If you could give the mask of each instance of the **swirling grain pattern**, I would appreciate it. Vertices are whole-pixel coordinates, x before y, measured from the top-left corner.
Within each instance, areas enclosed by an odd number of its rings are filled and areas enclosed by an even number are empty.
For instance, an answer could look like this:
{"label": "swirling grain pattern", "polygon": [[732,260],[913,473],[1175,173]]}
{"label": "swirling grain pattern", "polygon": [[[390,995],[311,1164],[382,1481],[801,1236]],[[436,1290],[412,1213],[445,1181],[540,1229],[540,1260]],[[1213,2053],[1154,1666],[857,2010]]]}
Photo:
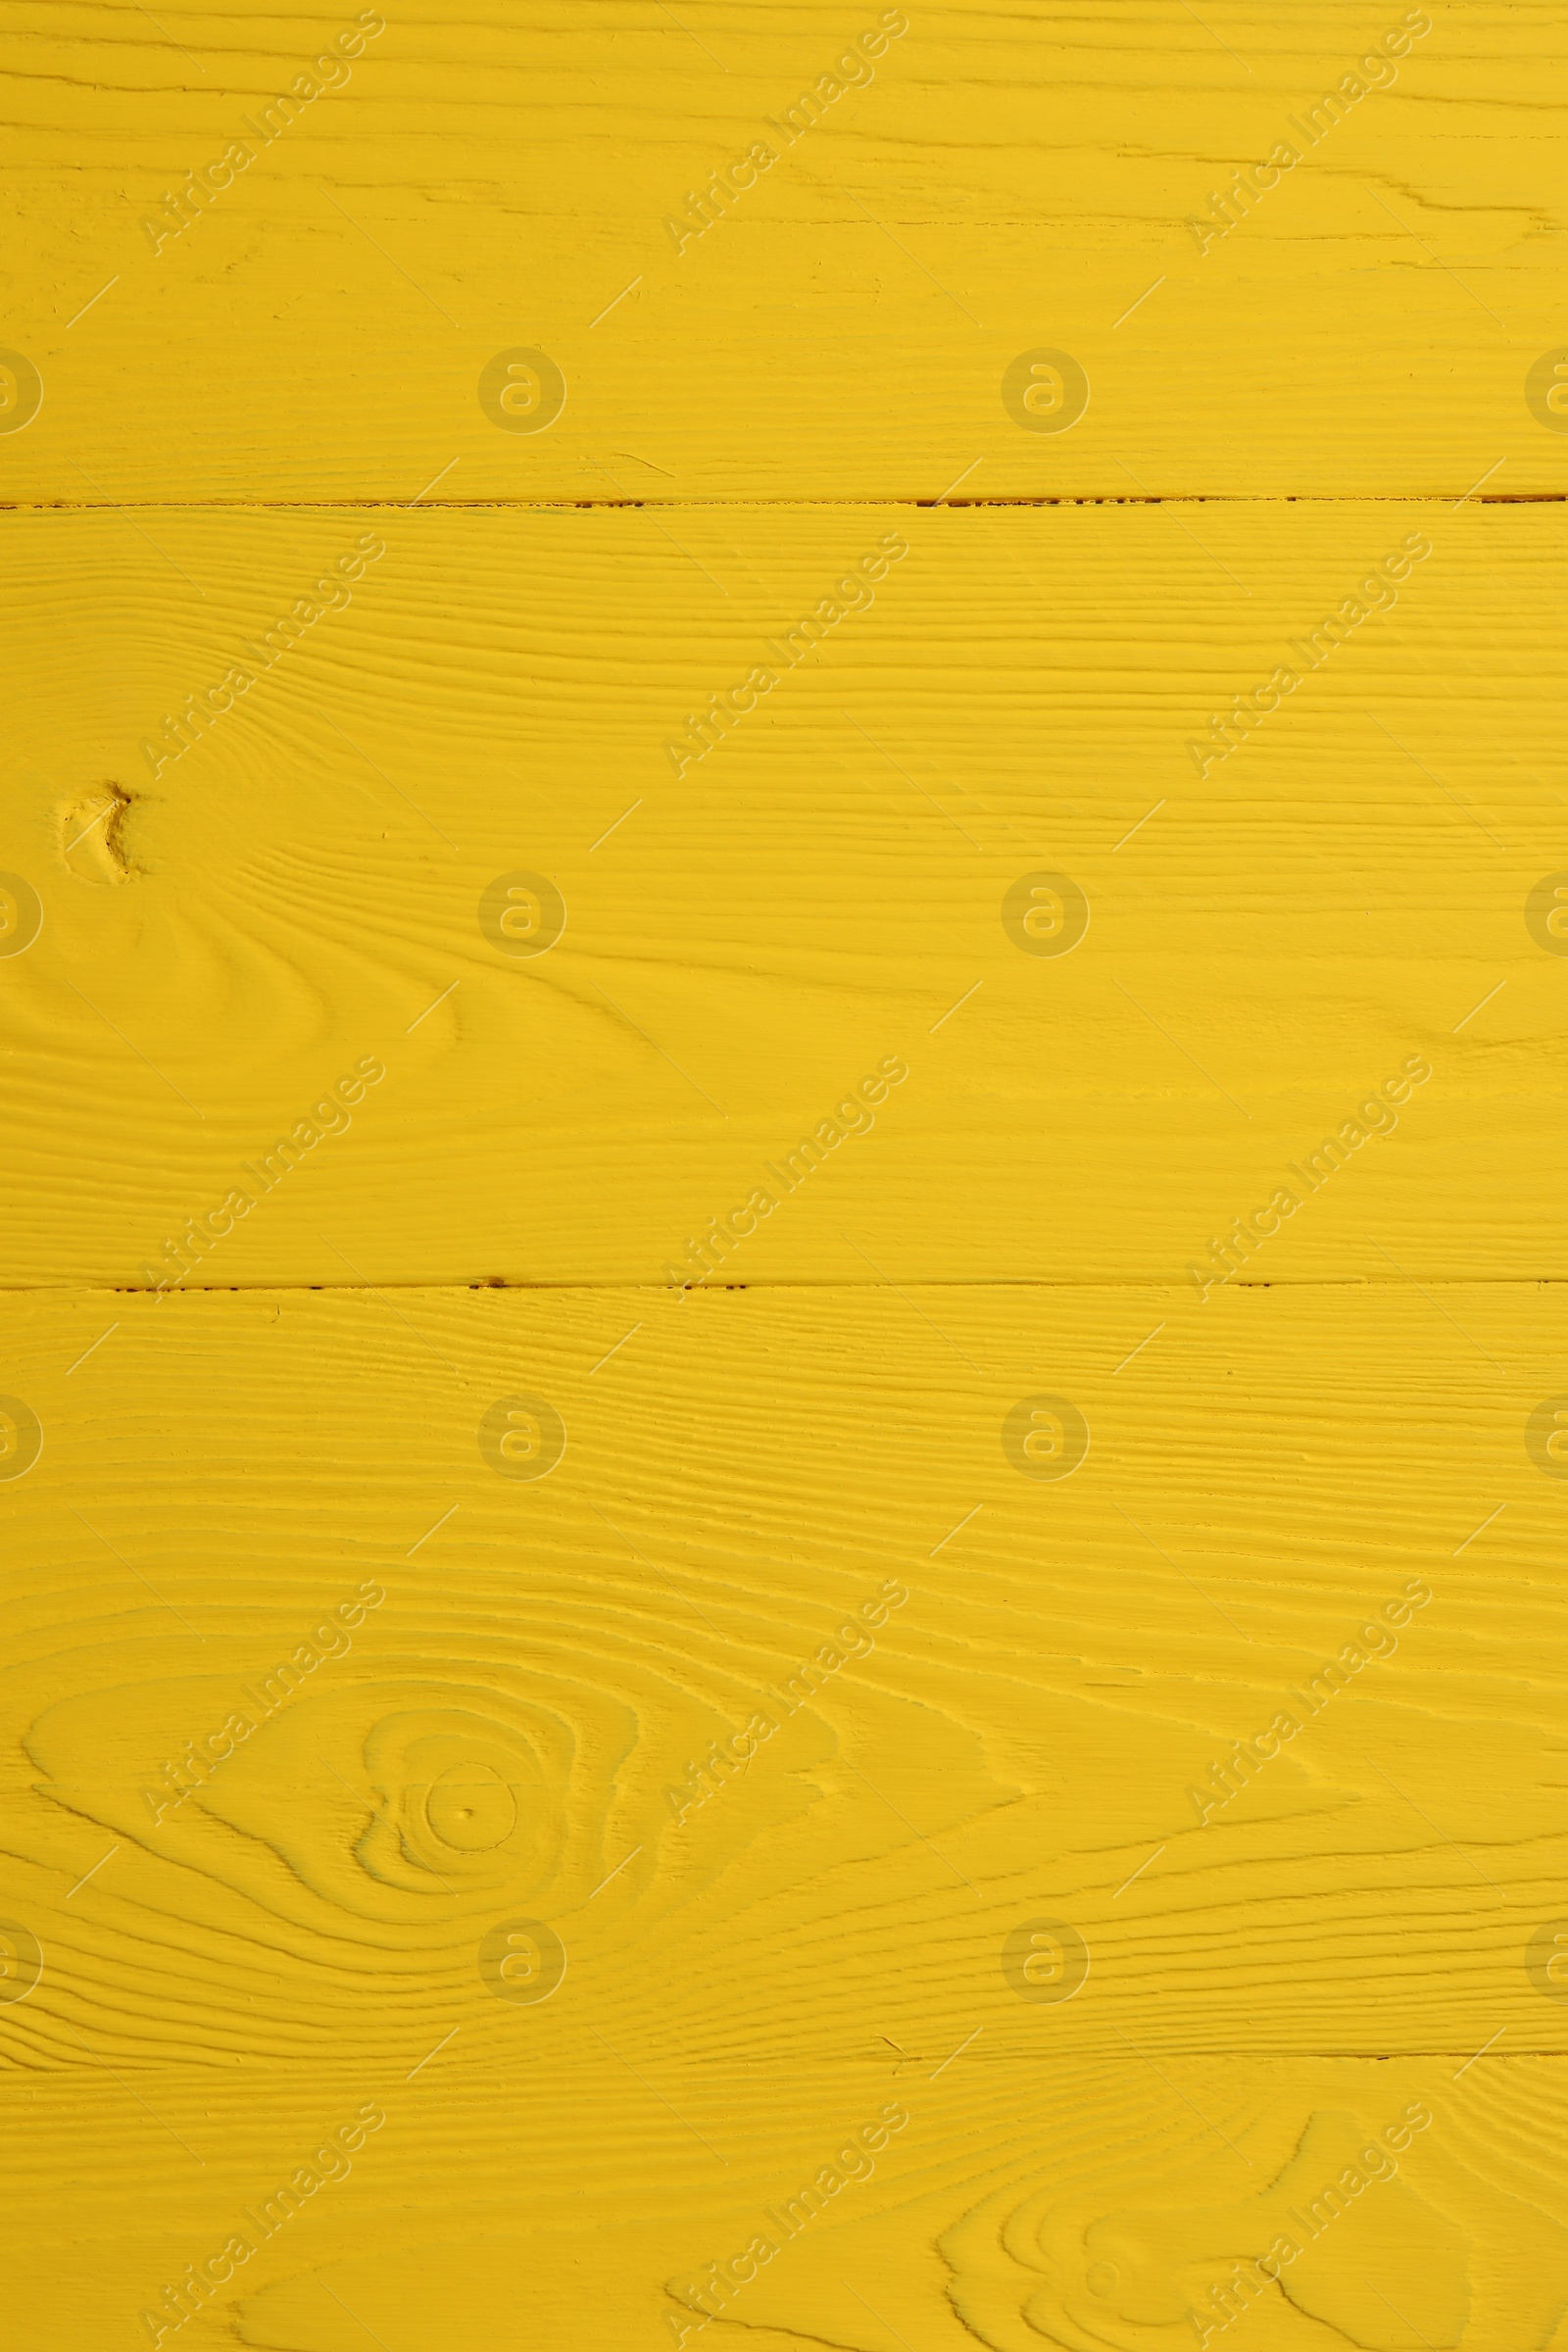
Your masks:
{"label": "swirling grain pattern", "polygon": [[858,7],[704,0],[277,14],[7,0],[5,177],[16,198],[0,346],[0,510],[11,683],[0,754],[0,2049],[10,2336],[36,2352],[1568,2352],[1568,1898],[1561,1541],[1568,1467],[1561,1112],[1568,890],[1560,751],[1568,347],[1561,338],[1563,27],[1518,0],[1094,0]]}

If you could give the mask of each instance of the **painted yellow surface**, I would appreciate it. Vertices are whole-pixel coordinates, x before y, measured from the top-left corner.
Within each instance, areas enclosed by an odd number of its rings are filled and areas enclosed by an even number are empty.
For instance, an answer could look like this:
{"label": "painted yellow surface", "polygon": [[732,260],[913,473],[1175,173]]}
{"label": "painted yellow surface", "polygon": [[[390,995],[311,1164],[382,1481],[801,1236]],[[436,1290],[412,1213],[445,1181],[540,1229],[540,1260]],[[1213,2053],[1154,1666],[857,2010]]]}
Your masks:
{"label": "painted yellow surface", "polygon": [[[776,1201],[733,1252],[737,1280],[982,1279],[1172,1281],[1285,1186],[1303,1200],[1267,1253],[1271,1279],[1511,1276],[1564,1271],[1559,1076],[1563,963],[1527,927],[1530,892],[1564,863],[1557,717],[1566,688],[1559,510],[1343,503],[1214,506],[949,513],[779,509],[681,516],[678,547],[651,514],[144,514],[163,555],[113,514],[14,518],[15,643],[29,683],[12,713],[10,864],[38,876],[44,930],[6,970],[11,1083],[25,1114],[13,1141],[2,1249],[16,1278],[123,1285],[178,1272],[165,1248],[241,1190],[252,1202],[210,1248],[211,1282],[666,1281],[704,1232],[764,1191]],[[1088,904],[1088,933],[1065,955],[1004,916],[1011,893],[1039,872],[1064,874]],[[547,954],[481,913],[489,890],[517,871],[555,882],[566,927]],[[1314,1194],[1298,1170],[1413,1057],[1432,1072]],[[292,640],[279,627],[346,549],[362,574]],[[330,1095],[368,1056],[388,1075],[349,1106]],[[891,1058],[909,1073],[872,1105],[856,1094]],[[1333,645],[1321,624],[1349,603],[1367,615]],[[789,631],[832,600],[818,642]]]}
{"label": "painted yellow surface", "polygon": [[0,1237],[0,2049],[11,2327],[28,2347],[503,2352],[1568,2352],[1568,1910],[1561,1543],[1568,1461],[1560,1165],[1568,874],[1562,773],[1561,25],[1537,8],[1222,2],[864,11],[612,3],[526,17],[13,8],[5,59],[14,266],[0,336],[0,473],[11,686],[0,764],[0,1037],[8,1099]]}
{"label": "painted yellow surface", "polygon": [[[373,497],[511,500],[937,497],[966,471],[968,495],[1461,493],[1494,466],[1503,491],[1561,494],[1568,444],[1526,406],[1529,370],[1561,346],[1563,29],[1552,8],[1513,0],[1086,0],[1086,5],[784,6],[617,0],[484,12],[428,5],[289,17],[244,7],[147,18],[10,0],[6,162],[32,266],[9,295],[7,337],[45,377],[38,424],[4,460],[0,495],[51,501]],[[1089,414],[1066,434],[1017,429],[1000,396],[1008,366],[1037,349],[1064,349],[1090,378]],[[496,431],[478,402],[480,372],[506,351],[544,350],[566,383],[564,412],[543,432]]]}

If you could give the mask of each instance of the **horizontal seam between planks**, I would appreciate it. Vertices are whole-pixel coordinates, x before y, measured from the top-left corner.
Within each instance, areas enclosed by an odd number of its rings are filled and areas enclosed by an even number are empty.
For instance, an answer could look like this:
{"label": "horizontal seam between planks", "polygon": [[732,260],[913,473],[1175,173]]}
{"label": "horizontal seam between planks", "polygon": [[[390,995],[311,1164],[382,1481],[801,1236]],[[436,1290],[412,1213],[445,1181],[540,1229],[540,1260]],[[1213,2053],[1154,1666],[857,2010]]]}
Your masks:
{"label": "horizontal seam between planks", "polygon": [[[1249,2044],[1155,2044],[1165,2057],[1191,2060],[1255,2058],[1333,2061],[1346,2063],[1380,2064],[1474,2059],[1478,2054],[1463,2048],[1375,2050],[1288,2046]],[[1061,2054],[1049,2050],[993,2051],[972,2053],[977,2062],[1009,2066],[1046,2065],[1060,2069]],[[1490,2062],[1525,2061],[1560,2065],[1568,2062],[1568,2050],[1532,2048],[1485,2053]],[[1101,2050],[1079,2047],[1072,2062],[1082,2065],[1127,2064],[1121,2053],[1106,2046]],[[885,2066],[886,2061],[873,2052],[833,2050],[823,2053],[839,2065]],[[790,2062],[781,2058],[736,2059],[719,2062],[745,2075],[760,2073]],[[213,2072],[215,2062],[186,2058],[168,2066],[149,2066],[137,2071],[168,2076],[184,2069],[200,2073]],[[295,2067],[274,2065],[248,2070],[253,2080],[271,2082],[295,2072]],[[908,2054],[915,2064],[937,2054],[940,2044],[926,2051]],[[65,2069],[38,2067],[33,2070],[43,2076],[58,2077]],[[107,2071],[101,2066],[74,2070],[84,2076]]]}
{"label": "horizontal seam between planks", "polygon": [[1239,506],[1292,504],[1430,506],[1553,504],[1568,503],[1568,492],[1478,493],[1455,502],[1446,491],[1399,493],[1309,492],[1285,494],[1208,493],[1137,494],[1098,493],[974,497],[856,496],[787,499],[761,497],[662,498],[450,498],[408,501],[384,496],[335,499],[282,498],[269,500],[159,498],[114,502],[74,500],[0,501],[0,514],[173,512],[304,512],[326,511],[409,512],[484,511],[516,513],[641,509],[664,511],[746,509],[812,510],[988,509],[1220,504]]}
{"label": "horizontal seam between planks", "polygon": [[[0,1284],[0,1297],[65,1299],[94,1298],[270,1295],[292,1293],[351,1296],[392,1290],[415,1292],[550,1291],[555,1292],[649,1292],[672,1295],[753,1291],[893,1291],[911,1289],[963,1291],[1029,1290],[1148,1293],[1162,1296],[1185,1287],[1184,1277],[1125,1279],[1000,1277],[974,1278],[910,1275],[902,1283],[810,1276],[785,1280],[682,1285],[612,1279],[510,1280],[498,1277],[452,1281],[383,1278],[373,1283],[321,1283],[279,1281],[222,1285],[183,1283],[166,1290],[150,1285]],[[1398,1293],[1437,1288],[1542,1290],[1568,1284],[1568,1275],[1427,1276],[1424,1284],[1405,1278],[1375,1274],[1227,1283],[1229,1291],[1315,1291],[1329,1288]]]}

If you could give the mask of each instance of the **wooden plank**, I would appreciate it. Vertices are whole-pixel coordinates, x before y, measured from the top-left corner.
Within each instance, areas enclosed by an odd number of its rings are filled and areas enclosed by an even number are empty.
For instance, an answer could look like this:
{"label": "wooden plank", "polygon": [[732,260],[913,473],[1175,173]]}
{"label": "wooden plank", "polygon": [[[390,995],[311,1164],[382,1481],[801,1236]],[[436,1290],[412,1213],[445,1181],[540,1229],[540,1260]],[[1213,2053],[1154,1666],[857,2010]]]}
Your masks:
{"label": "wooden plank", "polygon": [[[17,667],[1,863],[31,884],[46,914],[35,944],[0,961],[16,1124],[5,1191],[8,1281],[258,1283],[695,1280],[705,1261],[726,1280],[1189,1281],[1219,1280],[1227,1235],[1249,1280],[1555,1276],[1565,1264],[1553,1063],[1565,965],[1531,895],[1564,865],[1555,740],[1563,685],[1561,531],[1546,511],[1348,503],[1205,509],[1197,540],[1173,511],[1066,509],[906,515],[841,509],[684,514],[676,537],[652,514],[10,516]],[[554,878],[567,910],[558,945],[507,938],[480,902],[518,871]],[[1028,937],[1007,894],[1058,872],[1089,902],[1088,935]],[[382,1065],[388,1074],[345,1110],[329,1090]],[[856,1089],[898,1066],[910,1074],[868,1106]]]}
{"label": "wooden plank", "polygon": [[29,2345],[589,2352],[747,2341],[760,2352],[1155,2352],[1239,2339],[1262,2352],[1568,2352],[1568,1982],[1558,1554],[1567,1453],[1556,1095],[1568,875],[1559,771],[1562,574],[1561,28],[1538,8],[1216,0],[836,12],[711,1],[323,19],[13,4],[3,70],[17,265],[0,332],[0,488],[14,689],[0,760],[0,1027],[10,1145],[0,1200],[0,2052],[13,2328]]}
{"label": "wooden plank", "polygon": [[[1073,2045],[1114,2055],[1118,2029],[1178,2048],[1303,2048],[1300,1970],[1312,1956],[1312,2035],[1340,2050],[1448,2049],[1506,2025],[1510,2047],[1561,2051],[1565,2019],[1528,1981],[1522,1950],[1560,1871],[1564,1837],[1542,1744],[1555,1739],[1563,1636],[1547,1597],[1562,1491],[1529,1446],[1529,1417],[1561,1382],[1557,1289],[1480,1284],[1443,1294],[1321,1286],[1224,1293],[1184,1323],[1163,1297],[1125,1290],[744,1291],[660,1303],[619,1292],[278,1294],[14,1301],[10,1379],[43,1426],[42,1455],[0,1495],[12,1523],[11,1847],[74,2017],[119,2034],[126,2059],[201,2054],[216,2032],[284,2059],[321,2031],[344,2055],[428,2024],[509,1898],[566,1925],[579,1977],[623,1968],[628,1940],[706,1952],[703,2029],[716,2051],[830,2051],[882,2023],[938,2049],[983,2017],[991,2054],[1033,2047],[1034,2016],[1004,1983],[1001,1944],[1035,1903],[1076,1924],[1096,1954],[1095,1999],[1070,2004]],[[1070,1477],[1037,1477],[1007,1433],[1021,1398],[1064,1397],[1088,1422],[1088,1455]],[[565,1447],[545,1476],[495,1453],[485,1416],[518,1396],[561,1417]],[[760,1708],[780,1721],[694,1811],[667,1793]],[[155,1982],[105,2015],[97,1920],[140,1945]],[[180,1804],[165,1766],[240,1711],[259,1720]],[[801,1979],[759,2023],[753,1986],[786,1949]],[[653,2034],[665,1964],[614,1996]],[[1232,1776],[1227,1761],[1285,1711],[1300,1723]],[[466,1769],[497,1792],[466,1844]],[[29,2001],[11,2022],[53,2051],[48,2006]],[[1319,1668],[1358,1644],[1378,1651],[1317,1687]],[[894,1969],[903,1938],[942,1955]],[[292,1658],[304,1696],[266,1681]]]}
{"label": "wooden plank", "polygon": [[[842,2054],[826,2066],[722,2068],[631,2043],[644,2084],[585,2032],[569,2065],[542,2042],[539,2015],[499,2012],[473,2047],[457,2040],[414,2082],[374,2082],[385,2123],[351,2157],[320,2155],[321,2186],[265,2240],[251,2215],[366,2102],[367,2079],[324,2053],[292,2078],[175,2069],[89,2082],[87,2062],[34,2086],[15,2146],[19,2241],[8,2287],[18,2328],[90,2341],[151,2341],[136,2320],[187,2267],[216,2259],[220,2284],[176,2339],[340,2352],[372,2338],[399,2352],[465,2327],[507,2352],[547,2342],[654,2348],[740,2340],[776,2352],[822,2340],[859,2352],[897,2352],[901,2342],[1022,2352],[1042,2340],[1079,2352],[1169,2342],[1216,2343],[1227,2307],[1261,2352],[1299,2352],[1337,2338],[1381,2352],[1552,2343],[1564,2293],[1562,2060],[1490,2058],[1454,2082],[1455,2060],[1164,2061],[1165,2081],[1131,2055],[1091,2064],[1058,2055],[1022,2070],[986,2065],[981,2040],[937,2078],[938,2058]],[[68,2260],[38,2191],[65,2163],[79,2167],[82,2204]],[[873,2152],[859,2138],[891,2108],[908,2119]],[[812,2214],[801,2197],[827,2166],[841,2182]],[[189,2143],[184,2154],[130,2094],[143,2095]],[[256,2242],[231,2273],[221,2255],[236,2231]],[[135,2177],[106,2157],[115,2144],[135,2148]]]}
{"label": "wooden plank", "polygon": [[[1568,443],[1526,380],[1562,343],[1562,30],[1549,11],[1493,0],[1371,11],[1348,0],[1217,0],[1198,17],[1178,0],[1094,6],[866,8],[603,5],[587,11],[542,4],[500,20],[431,8],[322,19],[16,7],[6,87],[9,178],[31,257],[4,333],[43,379],[37,420],[0,444],[0,497],[31,501],[411,498],[480,500],[936,498],[957,479],[985,497],[1441,493],[1456,499],[1482,476],[1511,495],[1562,495]],[[1040,348],[1065,350],[1088,374],[1090,409],[1070,431],[1023,429],[1002,399],[1006,370]],[[483,370],[535,348],[564,375],[566,407],[546,431],[499,429],[478,398]],[[666,225],[759,146],[776,156],[701,233]]]}
{"label": "wooden plank", "polygon": [[[668,2344],[672,2299],[738,2252],[893,2103],[909,2121],[721,2307],[767,2345],[797,2342],[1142,2346],[1231,2291],[1260,2344],[1296,2352],[1326,2326],[1366,2346],[1550,2344],[1566,2292],[1561,2080],[1568,2013],[1529,1955],[1559,1910],[1564,1849],[1554,1764],[1565,1655],[1551,1592],[1562,1490],[1528,1458],[1524,1421],[1561,1375],[1557,1290],[1478,1283],[1428,1301],[1408,1287],[1227,1291],[1202,1326],[1120,1359],[1162,1302],[1128,1291],[729,1292],[650,1312],[638,1294],[479,1292],[12,1300],[7,1362],[44,1427],[36,1466],[7,1482],[6,1917],[38,1937],[44,1973],[25,2000],[2,2002],[24,2323],[70,2340],[131,2340],[139,2313],[240,2231],[256,2244],[192,2334],[347,2352],[357,2327],[405,2352],[458,2306],[487,2341]],[[1083,1408],[1093,1443],[1070,1480],[1020,1478],[1000,1438],[1007,1408],[1047,1380]],[[492,1402],[523,1389],[558,1407],[568,1444],[546,1479],[496,1476],[477,1438]],[[567,1949],[565,1979],[539,2004],[492,1999],[479,1973],[484,1937],[516,1919],[543,1920]],[[1022,1993],[1005,1956],[1048,1920],[1084,1936],[1090,1974],[1065,2001]],[[1189,1791],[1294,1707],[1301,1726],[1200,1820]],[[711,1758],[815,1660],[818,1685],[727,1775]],[[1363,2185],[1302,2225],[1285,2289],[1257,2284],[1256,2262],[1354,2164]],[[254,1720],[174,1803],[165,1772],[239,1714]],[[264,2239],[252,2219],[302,2165],[319,2180]],[[340,2171],[325,2143],[370,2102],[386,2117]],[[893,1604],[854,1642],[840,1631],[881,1592]],[[706,1801],[669,1801],[707,1757]],[[1411,2102],[1434,2120],[1400,2143]]]}

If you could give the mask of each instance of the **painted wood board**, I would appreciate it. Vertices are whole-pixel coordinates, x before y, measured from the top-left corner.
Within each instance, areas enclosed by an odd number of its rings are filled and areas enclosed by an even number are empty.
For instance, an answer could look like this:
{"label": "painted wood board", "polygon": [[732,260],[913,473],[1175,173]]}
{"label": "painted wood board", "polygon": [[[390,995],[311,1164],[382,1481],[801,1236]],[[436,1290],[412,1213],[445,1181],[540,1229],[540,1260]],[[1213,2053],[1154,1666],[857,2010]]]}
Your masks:
{"label": "painted wood board", "polygon": [[[1562,2006],[1547,1973],[1562,1877],[1558,1482],[1531,1460],[1525,1423],[1562,1361],[1556,1290],[1480,1283],[1430,1304],[1409,1289],[1237,1290],[1119,1362],[1158,1297],[969,1291],[730,1292],[665,1307],[615,1292],[12,1300],[8,1362],[44,1427],[38,1462],[2,1488],[12,1597],[2,1740],[8,1918],[42,1946],[40,1982],[1,2011],[19,2177],[20,2310],[112,2341],[237,2230],[256,2246],[190,2323],[190,2337],[342,2352],[358,2323],[401,2352],[453,2309],[501,2342],[672,2341],[682,2296],[817,2180],[770,2258],[713,2299],[714,2325],[880,2352],[888,2341],[1152,2345],[1230,2293],[1261,2343],[1293,2348],[1326,2326],[1369,2345],[1551,2343],[1563,2289]],[[1092,1444],[1070,1479],[1020,1475],[1002,1439],[1017,1392],[1050,1383],[1084,1409]],[[547,1477],[501,1472],[480,1449],[484,1414],[521,1390],[561,1412],[566,1449]],[[567,1965],[547,2000],[491,1998],[484,1939],[521,1921]],[[1288,2291],[1255,2271],[1296,2211],[1305,2219]],[[892,2104],[908,2115],[866,2174],[846,2148]],[[59,2277],[60,2181],[75,2180],[71,2278]],[[387,2122],[332,2157],[368,2101]]]}
{"label": "painted wood board", "polygon": [[1562,1479],[1559,983],[1563,914],[1560,28],[1539,8],[1163,0],[1033,11],[603,6],[485,20],[24,5],[4,57],[14,268],[0,333],[0,484],[12,688],[0,763],[0,1068],[8,1084],[0,1329],[0,2083],[13,2328],[40,2346],[796,2348],[1565,2352]]}
{"label": "painted wood board", "polygon": [[1560,1274],[1562,948],[1551,880],[1568,862],[1560,750],[1562,541],[1552,510],[1343,504],[1206,508],[1199,526],[1155,508],[921,514],[739,509],[666,524],[649,513],[10,516],[18,665],[0,861],[37,894],[42,931],[0,964],[15,1128],[4,1231],[8,1279],[42,1283],[607,1281],[1098,1280],[1218,1280],[1227,1235],[1260,1280]]}
{"label": "painted wood board", "polygon": [[[424,2044],[369,2071],[325,2059],[289,2079],[149,2070],[88,2085],[86,2061],[34,2092],[14,2212],[24,2226],[44,2221],[36,2184],[64,2160],[77,2165],[84,2214],[67,2263],[26,2230],[8,2285],[18,2325],[68,2339],[136,2341],[125,2311],[211,2263],[214,2289],[172,2341],[337,2352],[376,2339],[394,2352],[470,2332],[508,2352],[598,2341],[643,2349],[730,2343],[777,2352],[819,2341],[868,2352],[987,2345],[994,2352],[1157,2352],[1171,2344],[1243,2340],[1275,2352],[1346,2343],[1391,2352],[1554,2343],[1565,2291],[1561,2061],[1494,2059],[1454,2081],[1460,2059],[1176,2061],[1051,2059],[1006,2070],[967,2050],[718,2069],[631,2043],[547,2051],[540,2013],[510,2011],[466,2051],[461,2036],[409,2082]],[[335,2135],[368,2105],[386,2120],[348,2154]],[[319,2182],[291,2212],[276,2193],[304,2166]],[[136,2179],[104,2158],[115,2143],[135,2147]]]}
{"label": "painted wood board", "polygon": [[[1425,6],[1139,0],[1077,8],[614,5],[587,9],[344,11],[309,21],[230,12],[13,8],[6,174],[29,259],[0,340],[43,385],[36,420],[0,443],[0,500],[80,503],[279,499],[696,500],[984,497],[1302,496],[1563,493],[1562,27],[1549,9],[1480,0]],[[1038,352],[1067,354],[1068,372],[1030,372]]]}

